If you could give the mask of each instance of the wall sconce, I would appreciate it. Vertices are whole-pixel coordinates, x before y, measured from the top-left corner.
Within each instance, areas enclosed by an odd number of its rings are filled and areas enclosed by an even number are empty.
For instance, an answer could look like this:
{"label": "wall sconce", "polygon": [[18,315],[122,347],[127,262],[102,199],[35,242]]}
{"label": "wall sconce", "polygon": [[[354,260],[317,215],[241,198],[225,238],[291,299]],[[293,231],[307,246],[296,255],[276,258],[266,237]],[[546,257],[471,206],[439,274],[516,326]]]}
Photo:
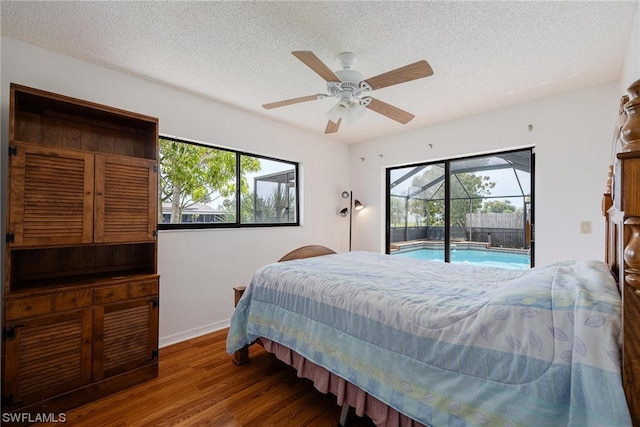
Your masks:
{"label": "wall sconce", "polygon": [[349,215],[349,251],[351,251],[352,243],[352,224],[353,218],[352,214],[353,210],[359,211],[364,208],[363,204],[358,200],[354,200],[351,192],[344,191],[341,196],[344,198],[349,198],[349,207],[346,207],[340,210],[339,213],[343,218]]}

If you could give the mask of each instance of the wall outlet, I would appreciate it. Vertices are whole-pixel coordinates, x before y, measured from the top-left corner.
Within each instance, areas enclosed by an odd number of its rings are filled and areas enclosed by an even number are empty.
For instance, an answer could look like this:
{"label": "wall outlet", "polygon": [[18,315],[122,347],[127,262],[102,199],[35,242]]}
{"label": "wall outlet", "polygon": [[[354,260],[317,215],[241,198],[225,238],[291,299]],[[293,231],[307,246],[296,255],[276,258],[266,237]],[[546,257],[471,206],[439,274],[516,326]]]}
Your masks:
{"label": "wall outlet", "polygon": [[580,224],[580,233],[583,234],[591,234],[592,232],[592,225],[591,221],[581,221]]}

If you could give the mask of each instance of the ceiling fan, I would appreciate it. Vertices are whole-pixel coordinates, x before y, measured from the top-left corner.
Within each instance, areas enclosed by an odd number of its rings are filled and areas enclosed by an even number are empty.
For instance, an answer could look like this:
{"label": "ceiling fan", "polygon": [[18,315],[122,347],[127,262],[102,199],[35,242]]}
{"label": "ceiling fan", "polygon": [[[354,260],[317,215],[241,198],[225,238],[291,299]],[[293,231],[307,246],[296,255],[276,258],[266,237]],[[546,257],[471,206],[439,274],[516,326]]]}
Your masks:
{"label": "ceiling fan", "polygon": [[374,90],[430,76],[434,73],[427,61],[422,60],[370,78],[365,79],[362,73],[351,69],[356,60],[356,56],[350,52],[340,53],[337,57],[342,69],[335,72],[331,71],[312,51],[294,51],[292,54],[328,82],[327,83],[327,93],[298,97],[262,105],[266,110],[304,102],[332,97],[340,99],[326,114],[329,119],[324,134],[336,133],[342,122],[346,124],[352,123],[364,115],[365,111],[369,109],[404,124],[413,119],[414,115],[382,101],[364,95]]}

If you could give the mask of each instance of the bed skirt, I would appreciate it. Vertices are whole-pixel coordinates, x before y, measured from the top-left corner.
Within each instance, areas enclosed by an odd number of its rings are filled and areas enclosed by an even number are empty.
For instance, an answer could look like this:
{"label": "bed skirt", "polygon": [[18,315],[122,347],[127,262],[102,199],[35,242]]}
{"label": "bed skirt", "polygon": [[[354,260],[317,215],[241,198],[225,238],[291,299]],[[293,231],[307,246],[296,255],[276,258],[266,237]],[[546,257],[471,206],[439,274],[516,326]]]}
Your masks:
{"label": "bed skirt", "polygon": [[296,369],[298,377],[310,379],[313,383],[316,389],[325,394],[329,392],[337,397],[337,404],[342,407],[345,403],[355,409],[355,414],[360,417],[367,415],[377,427],[427,427],[415,421],[372,396],[353,384],[334,374],[322,367],[306,359],[296,352],[287,347],[267,339],[261,338],[260,340],[265,350],[273,354],[280,360]]}

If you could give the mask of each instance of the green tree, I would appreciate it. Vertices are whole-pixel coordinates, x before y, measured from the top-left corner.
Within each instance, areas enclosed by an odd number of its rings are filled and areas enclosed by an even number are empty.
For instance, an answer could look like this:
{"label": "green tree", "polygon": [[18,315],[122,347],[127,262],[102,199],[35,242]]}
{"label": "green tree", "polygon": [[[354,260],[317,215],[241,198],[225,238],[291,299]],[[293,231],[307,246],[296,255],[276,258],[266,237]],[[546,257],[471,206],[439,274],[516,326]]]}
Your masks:
{"label": "green tree", "polygon": [[425,225],[438,226],[444,225],[444,206],[443,202],[444,194],[444,187],[443,183],[444,169],[439,166],[429,166],[423,173],[414,177],[409,191],[410,197],[408,205],[408,212],[416,216],[416,226],[423,218]]}
{"label": "green tree", "polygon": [[392,228],[393,227],[405,226],[406,213],[405,204],[405,199],[401,197],[392,197],[390,206],[391,214],[390,212]]}
{"label": "green tree", "polygon": [[295,196],[288,190],[286,186],[278,185],[274,190],[267,200],[265,204],[268,209],[268,218],[276,221],[273,222],[282,222],[283,218],[288,215],[290,211],[294,208]]}
{"label": "green tree", "polygon": [[485,202],[480,211],[482,213],[511,213],[516,212],[516,207],[508,200],[493,200]]}
{"label": "green tree", "polygon": [[483,198],[491,194],[491,189],[497,184],[491,181],[489,176],[476,175],[472,173],[460,173],[452,176],[451,183],[451,195],[450,218],[451,226],[465,227],[465,217],[466,213],[478,212],[482,206],[483,202]]}
{"label": "green tree", "polygon": [[257,222],[266,223],[289,222],[290,215],[294,215],[296,207],[295,194],[294,190],[281,185],[273,188],[273,193],[265,198],[260,196],[256,197],[253,191],[243,195],[241,202],[241,223],[252,223]]}
{"label": "green tree", "polygon": [[[491,189],[497,184],[488,176],[477,175],[473,173],[459,173],[451,175],[450,184],[451,203],[450,208],[450,221],[452,226],[465,226],[465,213],[476,212],[482,207],[483,198],[491,194]],[[429,225],[436,226],[444,226],[444,200],[443,169],[439,167],[431,167],[420,175],[413,178],[412,187],[420,189],[410,201],[409,206],[409,212],[426,217]]]}
{"label": "green tree", "polygon": [[[171,202],[171,223],[179,223],[184,209],[197,203],[210,203],[217,198],[226,198],[234,196],[236,191],[236,156],[234,152],[222,150],[160,138],[159,142],[160,168],[160,179],[159,183],[160,203]],[[261,167],[258,159],[247,156],[241,156],[242,161],[241,168],[242,173],[240,180],[242,193],[248,192],[249,185],[244,173],[259,171]]]}

